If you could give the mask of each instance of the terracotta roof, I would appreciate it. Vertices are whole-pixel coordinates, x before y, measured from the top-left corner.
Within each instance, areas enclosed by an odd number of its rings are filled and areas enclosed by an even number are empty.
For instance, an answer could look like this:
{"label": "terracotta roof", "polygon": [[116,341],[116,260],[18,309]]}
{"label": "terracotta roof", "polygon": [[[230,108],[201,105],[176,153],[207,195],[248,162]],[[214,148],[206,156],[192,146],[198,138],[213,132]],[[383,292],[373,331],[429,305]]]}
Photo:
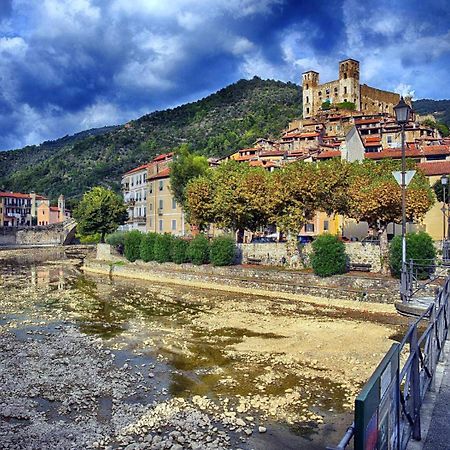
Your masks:
{"label": "terracotta roof", "polygon": [[424,174],[428,176],[439,175],[443,175],[450,174],[450,161],[437,161],[433,162],[418,163],[417,166]]}
{"label": "terracotta roof", "polygon": [[378,147],[382,145],[380,140],[376,141],[373,141],[365,142],[365,147]]}
{"label": "terracotta roof", "polygon": [[[379,152],[365,153],[365,157],[369,159],[373,159],[396,158],[401,158],[402,154],[401,149],[387,149]],[[416,149],[412,150],[408,149],[404,152],[407,158],[414,157],[419,157],[423,155],[420,150]]]}
{"label": "terracotta roof", "polygon": [[380,123],[380,119],[359,119],[355,120],[355,125],[366,124]]}
{"label": "terracotta roof", "polygon": [[7,198],[20,198],[29,199],[31,198],[30,194],[21,193],[7,192],[0,192],[0,197]]}
{"label": "terracotta roof", "polygon": [[149,164],[148,163],[143,165],[142,165],[130,170],[123,175],[126,175],[134,173],[148,168]]}
{"label": "terracotta roof", "polygon": [[295,133],[286,135],[281,138],[284,139],[288,139],[296,137],[301,138],[313,137],[317,137],[321,134],[317,132],[311,132],[309,133]]}
{"label": "terracotta roof", "polygon": [[260,157],[277,156],[284,156],[285,152],[286,151],[278,150],[269,150],[271,151],[262,152],[260,153]]}
{"label": "terracotta roof", "polygon": [[241,149],[237,152],[241,153],[249,151],[253,151],[255,152],[259,150],[256,148],[243,148],[245,149]]}
{"label": "terracotta roof", "polygon": [[233,159],[236,161],[247,161],[253,158],[255,158],[255,155],[242,155],[244,156],[239,156]]}
{"label": "terracotta roof", "polygon": [[254,161],[249,161],[249,166],[254,167],[263,167],[264,165],[263,161],[257,160],[252,160]]}
{"label": "terracotta roof", "polygon": [[173,157],[173,152],[169,152],[169,153],[159,155],[155,157],[152,161],[153,162],[157,162],[163,160],[168,159],[172,157]]}
{"label": "terracotta roof", "polygon": [[340,150],[327,150],[329,151],[324,151],[315,156],[315,158],[320,159],[326,159],[330,158],[339,157],[341,156],[341,154]]}
{"label": "terracotta roof", "polygon": [[156,179],[166,178],[170,176],[170,168],[166,168],[157,173],[152,175],[148,177],[149,180]]}

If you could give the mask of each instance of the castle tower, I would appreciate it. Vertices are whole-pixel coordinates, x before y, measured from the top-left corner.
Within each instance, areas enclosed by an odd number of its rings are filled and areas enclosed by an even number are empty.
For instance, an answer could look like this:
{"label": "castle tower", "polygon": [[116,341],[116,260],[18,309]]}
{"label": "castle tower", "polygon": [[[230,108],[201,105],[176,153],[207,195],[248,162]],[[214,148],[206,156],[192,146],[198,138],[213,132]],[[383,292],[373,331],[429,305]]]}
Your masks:
{"label": "castle tower", "polygon": [[314,71],[308,71],[303,73],[302,78],[302,86],[303,108],[303,118],[314,116],[317,112],[317,106],[314,99],[316,89],[319,83],[319,73]]}
{"label": "castle tower", "polygon": [[353,59],[347,59],[339,62],[339,97],[341,102],[351,102],[355,104],[356,110],[360,111],[361,109],[360,87],[359,78],[359,62]]}

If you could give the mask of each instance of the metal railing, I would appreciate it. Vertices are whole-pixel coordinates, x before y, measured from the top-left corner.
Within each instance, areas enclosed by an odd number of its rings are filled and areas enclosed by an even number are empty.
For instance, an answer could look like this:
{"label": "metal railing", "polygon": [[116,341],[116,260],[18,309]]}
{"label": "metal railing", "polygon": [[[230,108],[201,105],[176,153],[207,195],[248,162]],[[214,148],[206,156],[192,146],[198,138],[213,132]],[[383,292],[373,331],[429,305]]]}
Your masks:
{"label": "metal railing", "polygon": [[[394,431],[388,439],[393,439],[388,448],[405,449],[411,437],[416,440],[421,440],[420,410],[426,394],[432,385],[437,364],[442,356],[444,347],[448,334],[450,319],[450,277],[447,277],[443,286],[439,291],[435,299],[421,316],[411,324],[400,344],[394,344],[396,350],[400,360],[400,365],[394,388],[398,394],[399,402],[391,402],[395,410],[392,416],[397,418]],[[343,450],[348,446],[353,438],[359,442],[355,449],[364,448],[359,445],[364,439],[354,437],[360,433],[364,434],[366,430],[360,430],[356,425],[360,420],[355,412],[355,421],[347,430],[340,443],[335,447],[326,447],[330,450]],[[378,408],[386,399],[380,397]],[[373,381],[373,375],[366,385]]]}

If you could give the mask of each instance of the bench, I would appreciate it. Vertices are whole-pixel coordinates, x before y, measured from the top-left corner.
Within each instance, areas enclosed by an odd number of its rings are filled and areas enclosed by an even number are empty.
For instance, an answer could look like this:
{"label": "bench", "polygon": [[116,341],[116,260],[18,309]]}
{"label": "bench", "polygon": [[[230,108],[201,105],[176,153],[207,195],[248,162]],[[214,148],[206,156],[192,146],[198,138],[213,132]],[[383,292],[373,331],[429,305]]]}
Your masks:
{"label": "bench", "polygon": [[259,258],[251,257],[247,257],[247,263],[250,264],[261,264],[262,260]]}
{"label": "bench", "polygon": [[350,271],[354,271],[369,272],[372,266],[371,264],[363,263],[350,263],[350,268],[349,266]]}

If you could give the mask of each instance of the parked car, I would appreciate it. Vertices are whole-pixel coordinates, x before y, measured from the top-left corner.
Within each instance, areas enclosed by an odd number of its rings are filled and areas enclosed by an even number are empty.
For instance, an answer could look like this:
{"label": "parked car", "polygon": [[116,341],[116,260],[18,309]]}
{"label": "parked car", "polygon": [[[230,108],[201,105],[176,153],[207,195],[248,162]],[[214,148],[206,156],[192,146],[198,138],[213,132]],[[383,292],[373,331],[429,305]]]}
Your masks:
{"label": "parked car", "polygon": [[302,236],[298,236],[298,243],[303,244],[311,243],[314,239],[314,237],[313,236],[305,235],[300,235]]}

